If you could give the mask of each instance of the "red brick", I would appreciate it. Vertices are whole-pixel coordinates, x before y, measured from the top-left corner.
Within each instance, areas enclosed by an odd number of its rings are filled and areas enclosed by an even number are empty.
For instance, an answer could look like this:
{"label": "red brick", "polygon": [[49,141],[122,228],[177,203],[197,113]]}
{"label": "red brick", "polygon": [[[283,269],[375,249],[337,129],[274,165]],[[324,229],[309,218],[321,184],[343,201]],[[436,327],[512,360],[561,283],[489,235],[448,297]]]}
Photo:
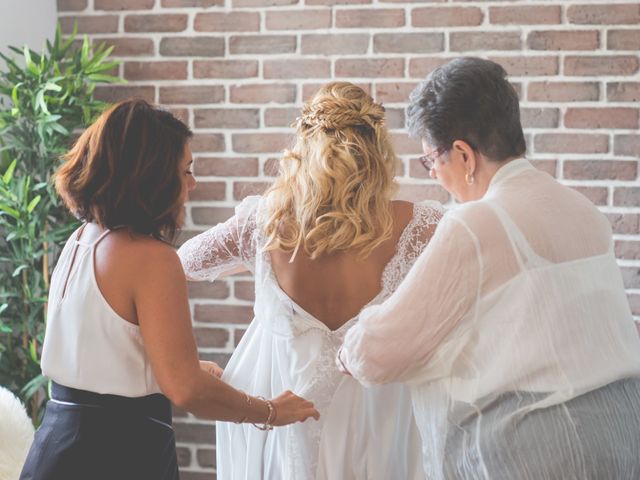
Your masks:
{"label": "red brick", "polygon": [[215,450],[210,448],[204,449],[198,447],[196,455],[197,461],[199,466],[205,468],[215,468],[216,464],[216,457]]}
{"label": "red brick", "polygon": [[614,138],[614,151],[615,155],[622,156],[629,156],[636,157],[640,158],[640,135],[634,135],[630,134],[628,135],[616,135]]}
{"label": "red brick", "polygon": [[216,182],[204,181],[198,181],[196,187],[189,195],[190,200],[197,201],[221,201],[225,199],[226,191],[226,183],[221,181]]}
{"label": "red brick", "polygon": [[[426,0],[379,0],[379,3],[417,3],[424,4]],[[429,0],[429,3],[445,3],[449,0]]]}
{"label": "red brick", "polygon": [[607,84],[607,101],[636,102],[640,101],[640,82],[615,82]]}
{"label": "red brick", "polygon": [[414,202],[420,202],[426,200],[435,200],[446,204],[450,198],[448,193],[445,189],[438,185],[419,183],[421,184],[401,184],[398,192],[395,197],[396,199]]}
{"label": "red brick", "polygon": [[392,58],[388,59],[378,58],[373,59],[337,59],[335,65],[335,77],[375,77],[380,78],[399,77],[403,77],[404,71],[404,60],[400,58]]}
{"label": "red brick", "polygon": [[321,54],[326,55],[363,54],[368,51],[369,41],[369,34],[331,34],[306,34],[301,36],[301,48],[302,54]]}
{"label": "red brick", "polygon": [[205,8],[213,6],[224,6],[224,0],[162,0],[162,7],[169,8],[190,8],[194,7]]}
{"label": "red brick", "polygon": [[81,11],[87,9],[87,0],[57,0],[57,8],[58,12],[67,11]]}
{"label": "red brick", "polygon": [[600,24],[604,25],[619,24],[636,24],[640,23],[640,4],[635,3],[631,4],[604,4],[598,5],[572,5],[567,8],[567,19],[569,23],[582,24]]}
{"label": "red brick", "polygon": [[151,39],[143,38],[125,38],[121,37],[117,38],[106,38],[102,37],[93,39],[93,45],[96,46],[102,43],[109,46],[115,47],[111,54],[112,57],[125,56],[153,56],[154,52],[154,44]]}
{"label": "red brick", "polygon": [[256,181],[254,182],[234,182],[233,189],[233,196],[234,200],[241,200],[248,196],[257,195],[261,195],[271,184],[272,182]]}
{"label": "red brick", "polygon": [[114,33],[118,31],[118,15],[87,15],[85,16],[67,16],[58,18],[62,32],[67,34],[73,32],[74,24],[77,22],[78,33],[85,33],[89,34],[94,33]]}
{"label": "red brick", "polygon": [[491,24],[508,24],[523,25],[546,24],[561,24],[561,8],[559,5],[545,6],[520,6],[510,5],[508,6],[493,6],[489,7],[489,19]]}
{"label": "red brick", "polygon": [[234,208],[216,207],[191,207],[191,216],[194,223],[200,225],[217,225],[217,224],[225,221],[234,215]]}
{"label": "red brick", "polygon": [[94,10],[147,10],[153,8],[156,0],[94,0]]}
{"label": "red brick", "polygon": [[564,160],[563,177],[568,179],[583,180],[636,180],[638,173],[638,161],[610,160]]}
{"label": "red brick", "polygon": [[576,186],[571,186],[571,188],[580,193],[590,200],[594,205],[601,206],[607,205],[608,195],[608,187]]}
{"label": "red brick", "polygon": [[302,10],[266,11],[266,26],[267,30],[285,30],[314,29],[329,28],[331,25],[331,11],[328,9],[306,9]]}
{"label": "red brick", "polygon": [[497,50],[518,50],[522,48],[522,42],[520,36],[520,32],[452,32],[450,35],[450,51],[460,51]]}
{"label": "red brick", "polygon": [[529,108],[523,107],[520,112],[521,114],[521,121],[523,128],[557,128],[559,121],[559,109],[551,108]]}
{"label": "red brick", "polygon": [[638,116],[639,110],[636,108],[628,108],[613,107],[609,108],[570,108],[565,112],[564,123],[567,128],[606,128],[610,129],[623,128],[628,128],[630,129],[638,127]]}
{"label": "red brick", "polygon": [[425,8],[415,8],[411,13],[411,23],[413,27],[427,27],[450,26],[475,26],[481,24],[484,16],[480,8],[474,7],[429,7]]}
{"label": "red brick", "polygon": [[408,137],[405,132],[401,133],[391,133],[392,144],[393,143],[395,147],[395,152],[400,155],[423,155],[422,146],[420,141],[414,138]]}
{"label": "red brick", "polygon": [[284,59],[282,60],[264,60],[263,65],[263,74],[265,79],[307,78],[329,78],[331,75],[331,64],[329,60],[323,59]]}
{"label": "red brick", "polygon": [[625,287],[629,289],[636,289],[640,288],[640,268],[636,267],[621,267],[622,275]]}
{"label": "red brick", "polygon": [[411,178],[424,179],[429,179],[430,175],[429,171],[424,167],[418,158],[413,158],[409,160],[409,175]]}
{"label": "red brick", "polygon": [[236,348],[239,344],[246,331],[246,329],[235,329],[234,332],[234,345]]}
{"label": "red brick", "polygon": [[264,7],[277,6],[290,5],[295,4],[299,2],[299,0],[233,0],[233,8],[252,7],[257,7],[266,6]]}
{"label": "red brick", "polygon": [[196,85],[188,86],[166,87],[160,87],[159,94],[161,104],[201,104],[218,103],[224,101],[224,87],[217,85],[206,86]]}
{"label": "red brick", "polygon": [[172,425],[175,432],[176,442],[181,443],[195,443],[208,444],[215,440],[215,429],[214,425],[176,422]]}
{"label": "red brick", "polygon": [[259,127],[259,109],[231,109],[227,108],[205,109],[194,109],[194,120],[195,128],[222,128],[226,129],[245,128],[255,128]]}
{"label": "red brick", "polygon": [[176,56],[199,57],[219,57],[224,56],[224,38],[221,37],[201,36],[195,37],[166,37],[161,40],[160,45],[160,54],[163,56]]}
{"label": "red brick", "polygon": [[263,167],[263,171],[264,175],[270,177],[276,177],[279,173],[279,158],[268,158],[265,162]]}
{"label": "red brick", "polygon": [[624,30],[607,30],[607,49],[612,50],[640,50],[640,30],[631,30],[628,29]]}
{"label": "red brick", "polygon": [[194,78],[246,78],[258,76],[258,62],[255,60],[195,60],[193,66]]}
{"label": "red brick", "polygon": [[374,52],[379,53],[430,53],[443,51],[444,47],[444,34],[438,33],[398,33],[394,34],[375,34],[373,40]]}
{"label": "red brick", "polygon": [[640,187],[616,187],[614,190],[614,197],[613,201],[615,206],[632,207],[637,207],[640,203]]}
{"label": "red brick", "polygon": [[230,288],[226,281],[222,280],[217,280],[213,282],[204,281],[198,282],[188,282],[188,286],[189,298],[196,299],[225,299],[229,297],[230,293]]}
{"label": "red brick", "polygon": [[388,83],[377,83],[375,87],[375,101],[382,103],[401,103],[406,104],[409,98],[410,93],[414,90],[417,85],[417,82],[392,82]]}
{"label": "red brick", "polygon": [[195,133],[191,142],[191,149],[193,153],[204,152],[221,152],[225,150],[225,143],[223,134],[213,133]]}
{"label": "red brick", "polygon": [[258,12],[212,12],[210,13],[198,13],[195,18],[194,23],[194,29],[197,31],[212,32],[257,32],[260,28],[260,16]]}
{"label": "red brick", "polygon": [[599,31],[555,31],[533,31],[529,33],[527,40],[528,47],[533,50],[596,50],[599,46]]}
{"label": "red brick", "polygon": [[194,333],[198,347],[205,348],[221,348],[226,346],[230,338],[230,333],[228,329],[220,328],[212,328],[196,327],[194,329]]}
{"label": "red brick", "polygon": [[534,136],[534,148],[537,153],[604,153],[608,152],[609,146],[609,139],[608,135],[600,134],[553,133],[541,133]]}
{"label": "red brick", "polygon": [[558,57],[554,56],[518,56],[516,57],[489,57],[489,59],[498,63],[504,67],[509,76],[538,76],[557,75],[559,72]]}
{"label": "red brick", "polygon": [[195,170],[195,175],[200,176],[241,177],[246,177],[257,176],[259,173],[259,168],[258,159],[254,157],[200,157],[194,162]]}
{"label": "red brick", "polygon": [[255,286],[253,281],[234,281],[234,294],[235,298],[242,300],[251,301],[255,301]]}
{"label": "red brick", "polygon": [[630,75],[637,72],[639,64],[637,56],[568,56],[565,58],[564,71],[565,75],[585,76],[602,75]]}
{"label": "red brick", "polygon": [[349,5],[362,4],[371,4],[374,0],[305,0],[305,5],[336,5],[345,4]]}
{"label": "red brick", "polygon": [[605,213],[611,224],[612,228],[614,234],[636,234],[640,233],[640,215],[636,214],[618,213]]}
{"label": "red brick", "polygon": [[264,54],[293,53],[296,49],[296,37],[288,35],[251,35],[247,36],[231,36],[229,40],[229,51],[233,54]]}
{"label": "red brick", "polygon": [[187,78],[187,61],[152,61],[150,62],[126,62],[124,66],[124,77],[128,80],[178,80]]}
{"label": "red brick", "polygon": [[264,114],[264,125],[268,127],[276,126],[289,127],[296,119],[300,114],[300,110],[297,108],[266,108]]}
{"label": "red brick", "polygon": [[113,103],[132,98],[142,99],[155,104],[155,86],[140,86],[118,85],[98,85],[95,90],[95,99],[111,103]]}
{"label": "red brick", "polygon": [[405,126],[405,108],[391,108],[387,107],[385,112],[386,124],[387,128],[391,130],[396,129],[403,129]]}
{"label": "red brick", "polygon": [[178,466],[181,467],[188,467],[191,462],[191,452],[189,448],[183,447],[176,447],[176,451]]}
{"label": "red brick", "polygon": [[596,82],[551,82],[546,81],[542,82],[530,82],[527,89],[528,100],[532,101],[563,102],[586,101],[597,101],[599,98],[599,84]]}
{"label": "red brick", "polygon": [[411,58],[409,65],[409,77],[424,79],[427,76],[434,70],[440,66],[449,62],[453,58],[433,57],[421,57],[417,58]]}
{"label": "red brick", "polygon": [[127,15],[124,20],[124,24],[125,32],[148,32],[152,33],[161,32],[180,32],[186,30],[188,17],[184,14],[150,14],[146,15]]}
{"label": "red brick", "polygon": [[177,118],[187,124],[189,123],[189,109],[187,108],[171,107],[173,108],[167,108],[168,111]]}
{"label": "red brick", "polygon": [[241,153],[269,153],[280,152],[291,143],[291,135],[280,133],[267,133],[245,134],[238,133],[232,135],[233,151]]}
{"label": "red brick", "polygon": [[230,101],[233,103],[291,103],[295,101],[296,91],[295,85],[289,84],[249,84],[245,85],[230,86]]}
{"label": "red brick", "polygon": [[405,26],[405,12],[401,9],[378,9],[340,9],[336,10],[336,26],[340,28],[390,28]]}

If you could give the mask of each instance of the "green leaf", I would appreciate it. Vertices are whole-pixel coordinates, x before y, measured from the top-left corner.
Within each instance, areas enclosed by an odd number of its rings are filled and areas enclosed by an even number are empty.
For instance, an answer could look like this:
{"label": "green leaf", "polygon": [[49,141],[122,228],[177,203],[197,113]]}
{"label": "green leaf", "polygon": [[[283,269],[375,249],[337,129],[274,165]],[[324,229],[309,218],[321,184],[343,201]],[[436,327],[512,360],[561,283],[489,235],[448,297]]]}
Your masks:
{"label": "green leaf", "polygon": [[58,123],[52,123],[50,126],[52,129],[59,133],[63,135],[69,135],[70,133],[65,127]]}
{"label": "green leaf", "polygon": [[37,196],[33,198],[30,202],[27,207],[27,211],[29,214],[32,213],[35,208],[39,203],[42,197],[40,196],[42,195],[37,195]]}
{"label": "green leaf", "polygon": [[5,213],[19,221],[20,218],[20,213],[16,210],[12,208],[5,204],[0,203],[0,214]]}
{"label": "green leaf", "polygon": [[13,177],[14,172],[17,165],[17,159],[14,159],[7,169],[3,175],[2,180],[5,185],[9,184]]}
{"label": "green leaf", "polygon": [[28,268],[28,265],[20,265],[13,271],[12,276],[13,277],[17,277],[20,273],[22,271],[27,268]]}
{"label": "green leaf", "polygon": [[1,305],[0,306],[0,315],[10,306],[6,303],[5,303]]}

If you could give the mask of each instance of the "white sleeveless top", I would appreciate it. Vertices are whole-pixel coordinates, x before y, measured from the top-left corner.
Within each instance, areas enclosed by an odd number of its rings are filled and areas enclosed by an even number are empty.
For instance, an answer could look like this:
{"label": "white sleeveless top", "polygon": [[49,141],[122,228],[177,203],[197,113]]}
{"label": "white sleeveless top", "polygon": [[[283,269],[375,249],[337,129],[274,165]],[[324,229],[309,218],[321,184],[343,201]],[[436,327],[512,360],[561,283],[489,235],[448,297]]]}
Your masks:
{"label": "white sleeveless top", "polygon": [[144,347],[138,326],[125,320],[114,311],[103,296],[97,284],[94,267],[94,254],[96,246],[110,231],[106,231],[93,243],[85,243],[80,240],[83,226],[68,239],[53,273],[49,292],[47,322],[41,364],[43,374],[61,385],[103,394],[114,394],[129,397],[138,397],[160,392]]}

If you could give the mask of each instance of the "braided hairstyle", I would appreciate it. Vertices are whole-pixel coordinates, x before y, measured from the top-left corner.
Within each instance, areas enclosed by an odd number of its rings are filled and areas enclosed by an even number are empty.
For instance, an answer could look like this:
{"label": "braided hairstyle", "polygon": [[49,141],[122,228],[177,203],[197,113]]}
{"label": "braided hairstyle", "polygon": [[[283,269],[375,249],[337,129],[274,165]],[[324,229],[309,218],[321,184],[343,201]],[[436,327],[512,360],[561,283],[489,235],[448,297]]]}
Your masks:
{"label": "braided hairstyle", "polygon": [[285,151],[280,161],[279,175],[270,189],[266,192],[267,219],[263,227],[268,239],[266,248],[297,252],[301,246],[311,258],[338,251],[353,250],[365,257],[376,247],[392,236],[392,221],[390,201],[397,188],[394,178],[398,160],[394,152],[385,124],[384,107],[376,102],[361,88],[348,82],[333,82],[322,87],[304,106],[296,124],[296,139],[293,148]]}

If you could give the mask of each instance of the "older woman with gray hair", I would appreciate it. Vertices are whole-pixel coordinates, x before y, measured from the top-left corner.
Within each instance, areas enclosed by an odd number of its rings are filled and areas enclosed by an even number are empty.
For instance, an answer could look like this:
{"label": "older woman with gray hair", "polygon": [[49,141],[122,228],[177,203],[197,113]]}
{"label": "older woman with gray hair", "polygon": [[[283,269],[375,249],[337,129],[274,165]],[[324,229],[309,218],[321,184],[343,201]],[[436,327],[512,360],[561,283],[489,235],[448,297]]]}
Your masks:
{"label": "older woman with gray hair", "polygon": [[444,215],[430,243],[396,292],[382,304],[364,309],[357,324],[347,333],[337,360],[341,367],[365,385],[401,381],[411,385],[415,414],[422,438],[425,470],[429,479],[640,479],[640,345],[613,250],[612,231],[606,218],[586,198],[533,167],[525,157],[525,142],[519,118],[518,98],[501,65],[477,58],[461,58],[439,67],[412,93],[408,116],[411,132],[422,139],[425,155],[421,160],[432,176],[462,204]]}

